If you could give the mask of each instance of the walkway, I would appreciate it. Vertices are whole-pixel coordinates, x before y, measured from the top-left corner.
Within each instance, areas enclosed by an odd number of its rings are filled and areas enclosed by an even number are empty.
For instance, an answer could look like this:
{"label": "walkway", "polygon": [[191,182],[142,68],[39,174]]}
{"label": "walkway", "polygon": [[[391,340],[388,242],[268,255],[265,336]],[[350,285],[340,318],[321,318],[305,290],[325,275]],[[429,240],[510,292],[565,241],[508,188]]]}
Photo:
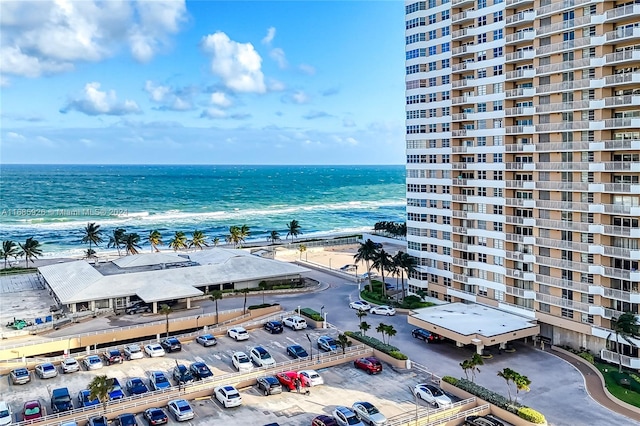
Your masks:
{"label": "walkway", "polygon": [[592,398],[601,405],[617,413],[634,420],[640,423],[640,413],[633,411],[615,403],[608,398],[605,392],[603,383],[598,375],[588,366],[583,362],[577,360],[561,352],[550,349],[548,352],[562,359],[573,366],[582,374],[587,391]]}

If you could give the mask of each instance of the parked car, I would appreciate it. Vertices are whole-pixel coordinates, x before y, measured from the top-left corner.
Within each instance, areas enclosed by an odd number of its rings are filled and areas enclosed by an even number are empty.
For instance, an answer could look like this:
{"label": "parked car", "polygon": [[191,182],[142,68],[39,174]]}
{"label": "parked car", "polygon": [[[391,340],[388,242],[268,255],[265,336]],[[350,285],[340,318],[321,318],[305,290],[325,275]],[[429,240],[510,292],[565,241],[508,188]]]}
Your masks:
{"label": "parked car", "polygon": [[441,389],[434,385],[422,383],[415,386],[414,393],[418,398],[438,407],[447,407],[452,405],[452,401]]}
{"label": "parked car", "polygon": [[132,360],[144,358],[144,352],[143,352],[141,347],[137,344],[132,344],[124,347],[124,355],[125,359],[130,360]]}
{"label": "parked car", "polygon": [[314,386],[323,385],[324,381],[322,377],[314,370],[302,370],[298,372],[298,374],[303,386],[311,387]]}
{"label": "parked car", "polygon": [[291,357],[296,359],[303,358],[307,358],[309,355],[306,351],[302,346],[295,344],[297,345],[291,345],[286,348],[287,355],[291,356]]}
{"label": "parked car", "polygon": [[279,321],[277,321],[273,320],[275,321],[267,321],[264,325],[264,329],[272,334],[275,334],[282,333],[284,329],[283,324]]}
{"label": "parked car", "polygon": [[136,426],[138,425],[135,414],[129,413],[124,413],[126,414],[121,414],[117,416],[114,420],[114,424],[117,426]]}
{"label": "parked car", "polygon": [[193,410],[188,401],[182,399],[173,400],[168,402],[168,408],[169,412],[173,415],[176,421],[185,421],[190,420],[194,418],[195,414]]}
{"label": "parked car", "polygon": [[90,418],[89,417],[88,426],[107,426],[108,424],[108,420],[106,417],[102,416],[95,416]]}
{"label": "parked car", "polygon": [[139,313],[147,312],[151,312],[151,307],[146,303],[142,301],[138,301],[125,308],[125,313],[131,315]]}
{"label": "parked car", "polygon": [[121,353],[118,349],[110,349],[105,352],[102,356],[106,365],[118,364],[122,363],[124,359]]}
{"label": "parked car", "polygon": [[352,410],[355,412],[356,416],[364,422],[372,426],[384,426],[387,424],[387,420],[385,416],[372,404],[363,400],[362,402],[355,402],[352,406]]}
{"label": "parked car", "polygon": [[12,413],[10,405],[6,402],[4,401],[0,401],[0,426],[5,426],[11,424],[13,420],[13,413]]}
{"label": "parked car", "polygon": [[249,334],[247,331],[244,327],[241,327],[237,326],[239,327],[234,327],[229,329],[227,332],[227,336],[232,338],[236,340],[236,341],[249,339]]}
{"label": "parked car", "polygon": [[35,370],[36,375],[41,379],[48,379],[57,377],[58,371],[56,367],[51,363],[44,363],[36,365]]}
{"label": "parked car", "polygon": [[150,371],[149,376],[150,387],[152,390],[156,390],[165,389],[171,387],[171,384],[164,372],[158,371]]}
{"label": "parked car", "polygon": [[117,378],[112,378],[112,388],[110,392],[109,393],[109,398],[111,401],[121,399],[125,397],[124,391],[123,391],[120,383]]}
{"label": "parked car", "polygon": [[338,344],[337,343],[332,337],[328,336],[320,336],[317,341],[317,344],[318,348],[328,352],[333,352],[337,351]]}
{"label": "parked car", "polygon": [[299,330],[306,329],[308,325],[305,319],[299,316],[293,316],[289,317],[283,319],[283,325],[288,327],[292,329],[293,330]]}
{"label": "parked car", "polygon": [[25,384],[31,381],[31,374],[25,367],[20,367],[15,369],[11,370],[10,375],[11,381],[13,385],[21,384]]}
{"label": "parked car", "polygon": [[382,372],[383,367],[381,362],[377,358],[373,357],[366,357],[362,358],[354,360],[354,366],[356,369],[360,369],[365,371],[370,374],[376,374]]}
{"label": "parked car", "polygon": [[238,406],[242,404],[242,398],[240,394],[234,386],[228,385],[219,386],[214,389],[214,394],[217,400],[226,408],[234,407]]}
{"label": "parked car", "polygon": [[154,344],[148,344],[144,346],[144,349],[145,353],[151,357],[158,357],[165,356],[166,353],[161,345],[156,343],[152,343]]}
{"label": "parked car", "polygon": [[439,342],[444,340],[444,338],[438,334],[429,331],[421,328],[417,328],[411,331],[413,337],[430,343]]}
{"label": "parked car", "polygon": [[261,346],[257,346],[252,348],[250,352],[250,356],[252,361],[259,367],[265,366],[266,367],[274,366],[276,363],[274,359],[267,350]]}
{"label": "parked car", "polygon": [[314,426],[338,426],[338,424],[334,418],[330,416],[326,415],[320,415],[315,417],[312,421],[311,425]]}
{"label": "parked car", "polygon": [[177,364],[173,369],[172,376],[174,380],[177,384],[182,384],[191,383],[195,380],[192,374],[186,366],[182,364]]}
{"label": "parked car", "polygon": [[217,344],[217,340],[213,335],[209,334],[205,334],[196,337],[196,342],[204,346],[205,347],[214,346]]}
{"label": "parked car", "polygon": [[391,316],[395,315],[396,314],[396,310],[392,307],[387,305],[382,305],[380,306],[372,307],[369,312],[372,314]]}
{"label": "parked car", "polygon": [[77,397],[78,401],[80,407],[88,407],[97,405],[101,404],[98,398],[91,399],[90,396],[91,392],[87,389],[84,389],[79,392]]}
{"label": "parked car", "polygon": [[142,380],[142,379],[138,377],[134,377],[127,380],[126,385],[127,392],[131,395],[140,395],[149,392],[149,388],[147,386]]}
{"label": "parked car", "polygon": [[164,350],[169,353],[174,352],[178,352],[182,350],[182,345],[180,341],[176,338],[174,337],[170,337],[161,341],[161,345]]}
{"label": "parked car", "polygon": [[250,371],[254,368],[252,363],[249,357],[243,352],[235,352],[232,356],[232,363],[235,368],[239,371]]}
{"label": "parked car", "polygon": [[368,311],[371,309],[371,305],[365,301],[357,300],[359,301],[356,301],[350,302],[349,307],[352,309],[356,309],[362,311]]}
{"label": "parked car", "polygon": [[213,376],[212,372],[206,364],[202,362],[194,362],[188,367],[195,380],[201,380]]}
{"label": "parked car", "polygon": [[257,378],[257,386],[258,390],[262,392],[266,396],[271,395],[278,394],[282,393],[282,386],[277,378],[273,376],[266,376]]}
{"label": "parked car", "polygon": [[168,423],[168,417],[164,411],[160,408],[149,408],[144,411],[143,416],[145,420],[147,420],[148,424],[154,426]]}
{"label": "parked car", "polygon": [[103,365],[102,361],[99,356],[95,355],[89,355],[83,359],[83,363],[86,370],[95,370],[100,369],[104,366]]}
{"label": "parked car", "polygon": [[61,363],[61,369],[64,374],[66,374],[76,372],[80,370],[80,365],[75,358],[71,357],[67,357],[69,358],[64,358]]}
{"label": "parked car", "polygon": [[68,388],[64,387],[65,388],[59,388],[52,390],[51,395],[51,406],[53,413],[57,413],[66,411],[70,411],[74,409],[72,400]]}
{"label": "parked car", "polygon": [[491,416],[487,415],[483,416],[477,416],[474,415],[470,416],[466,416],[464,424],[466,426],[504,426],[504,423]]}
{"label": "parked car", "polygon": [[337,406],[333,412],[333,416],[339,426],[365,426],[356,415],[354,411],[347,407],[343,406]]}
{"label": "parked car", "polygon": [[43,408],[41,404],[38,400],[32,400],[24,403],[22,412],[23,420],[25,421],[38,419],[44,417]]}
{"label": "parked car", "polygon": [[289,371],[285,372],[281,372],[274,375],[281,385],[281,386],[290,391],[296,390],[295,381],[299,376],[296,371]]}

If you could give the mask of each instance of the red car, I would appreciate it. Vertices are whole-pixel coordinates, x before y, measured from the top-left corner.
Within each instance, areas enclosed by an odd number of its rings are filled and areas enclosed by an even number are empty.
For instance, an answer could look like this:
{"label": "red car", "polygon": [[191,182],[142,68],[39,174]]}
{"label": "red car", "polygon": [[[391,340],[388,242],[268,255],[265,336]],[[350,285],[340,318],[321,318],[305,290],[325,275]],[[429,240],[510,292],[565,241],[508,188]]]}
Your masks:
{"label": "red car", "polygon": [[44,415],[42,406],[38,400],[32,400],[25,403],[23,407],[23,420],[25,421],[37,419],[42,418]]}
{"label": "red car", "polygon": [[382,372],[382,364],[377,358],[373,357],[367,357],[365,358],[361,358],[354,361],[354,368],[361,369],[365,371],[370,374],[376,374]]}
{"label": "red car", "polygon": [[289,372],[277,373],[275,376],[278,380],[282,386],[290,391],[296,390],[295,383],[295,379],[299,378],[298,372],[293,371],[287,371]]}

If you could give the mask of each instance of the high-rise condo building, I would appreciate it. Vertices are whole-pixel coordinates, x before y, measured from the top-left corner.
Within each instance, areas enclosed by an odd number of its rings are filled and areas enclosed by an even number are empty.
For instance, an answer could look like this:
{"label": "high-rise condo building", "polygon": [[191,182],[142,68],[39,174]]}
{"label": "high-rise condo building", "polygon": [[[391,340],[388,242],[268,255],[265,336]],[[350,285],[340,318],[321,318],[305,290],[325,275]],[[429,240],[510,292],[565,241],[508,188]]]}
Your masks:
{"label": "high-rise condo building", "polygon": [[[406,2],[406,143],[408,252],[418,260],[419,270],[410,278],[410,290],[444,301],[465,301],[488,305],[538,320],[541,335],[556,343],[587,348],[608,360],[618,361],[611,324],[624,312],[638,313],[640,273],[640,1],[538,0],[429,0]],[[623,365],[640,369],[639,351],[623,339]]]}

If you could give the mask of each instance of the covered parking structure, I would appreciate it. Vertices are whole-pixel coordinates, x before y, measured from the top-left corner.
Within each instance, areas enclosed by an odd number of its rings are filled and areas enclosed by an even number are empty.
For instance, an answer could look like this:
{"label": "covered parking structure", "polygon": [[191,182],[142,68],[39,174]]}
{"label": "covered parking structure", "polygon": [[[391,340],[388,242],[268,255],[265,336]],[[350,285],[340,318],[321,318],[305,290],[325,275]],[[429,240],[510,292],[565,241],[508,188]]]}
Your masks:
{"label": "covered parking structure", "polygon": [[131,300],[141,300],[152,305],[154,313],[157,313],[159,302],[177,299],[186,299],[187,308],[190,308],[191,299],[203,295],[211,289],[227,289],[234,290],[257,287],[261,281],[285,281],[300,280],[303,273],[309,270],[293,264],[254,256],[242,250],[212,248],[212,249],[181,255],[162,253],[143,254],[128,256],[106,264],[92,265],[84,260],[41,266],[38,270],[44,282],[59,304],[66,305],[70,311],[108,309],[116,310],[125,308]]}
{"label": "covered parking structure", "polygon": [[408,317],[408,322],[413,325],[441,335],[456,342],[459,347],[466,345],[475,345],[477,353],[482,355],[485,347],[498,345],[500,349],[505,349],[508,342],[538,335],[540,331],[540,327],[535,320],[514,314],[488,306],[477,304],[452,303],[414,310]]}

